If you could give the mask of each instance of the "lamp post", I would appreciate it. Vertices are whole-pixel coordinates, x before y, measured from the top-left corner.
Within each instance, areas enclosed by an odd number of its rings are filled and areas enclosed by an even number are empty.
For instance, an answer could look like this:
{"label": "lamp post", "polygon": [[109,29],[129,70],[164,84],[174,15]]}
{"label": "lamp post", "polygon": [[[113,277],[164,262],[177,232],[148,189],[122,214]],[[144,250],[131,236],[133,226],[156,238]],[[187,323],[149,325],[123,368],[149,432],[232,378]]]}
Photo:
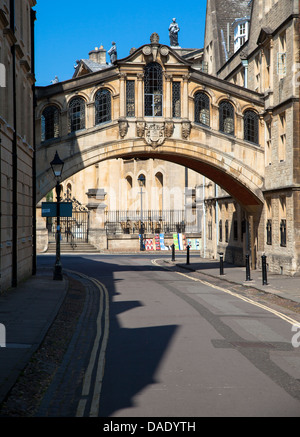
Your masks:
{"label": "lamp post", "polygon": [[143,197],[142,199],[143,193],[143,187],[145,184],[145,176],[142,174],[141,174],[138,179],[139,184],[141,188],[141,193],[140,191],[141,199],[141,217],[140,222],[141,220],[140,235],[140,250],[143,251],[144,251],[143,236]]}
{"label": "lamp post", "polygon": [[60,159],[57,150],[55,156],[53,160],[50,164],[56,181],[56,186],[57,208],[56,214],[57,220],[56,243],[56,258],[54,268],[53,276],[53,280],[62,280],[63,278],[62,271],[62,267],[60,259],[60,240],[61,236],[60,221],[60,201],[61,187],[60,183],[64,162]]}

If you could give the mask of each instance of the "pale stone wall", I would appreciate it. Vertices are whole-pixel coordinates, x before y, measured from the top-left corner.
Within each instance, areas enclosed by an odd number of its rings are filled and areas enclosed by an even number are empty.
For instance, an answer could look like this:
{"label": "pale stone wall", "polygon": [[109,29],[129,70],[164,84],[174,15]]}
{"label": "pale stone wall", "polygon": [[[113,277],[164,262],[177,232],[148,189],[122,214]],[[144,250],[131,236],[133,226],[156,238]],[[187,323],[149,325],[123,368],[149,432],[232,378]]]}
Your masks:
{"label": "pale stone wall", "polygon": [[[266,203],[261,214],[255,218],[255,229],[251,231],[255,236],[252,254],[255,258],[254,264],[260,266],[261,256],[264,252],[267,256],[268,268],[272,271],[285,274],[295,274],[300,272],[299,257],[299,209],[297,204],[299,185],[299,84],[295,76],[299,71],[299,23],[298,19],[299,7],[299,2],[294,0],[289,2],[282,0],[254,0],[249,38],[245,45],[216,73],[220,78],[228,80],[243,87],[246,74],[248,88],[256,91],[262,94],[265,102],[265,112],[261,118],[260,145],[265,151],[265,168],[264,191],[265,197],[272,206],[268,214]],[[280,227],[281,219],[286,219],[287,227],[286,247],[280,246]],[[268,219],[272,219],[272,244],[267,244],[266,224]],[[284,213],[280,208],[280,200],[285,199],[286,205]],[[280,62],[282,52],[286,53],[284,65]],[[247,68],[241,62],[246,60]],[[229,250],[229,244],[224,248]]]}
{"label": "pale stone wall", "polygon": [[[0,110],[1,166],[1,263],[0,267],[1,279],[1,291],[31,275],[33,266],[33,232],[32,228],[33,194],[32,164],[33,160],[33,102],[32,87],[34,80],[31,70],[31,8],[36,4],[35,0],[28,0],[16,3],[15,8],[15,28],[11,30],[10,23],[12,13],[9,0],[3,0],[0,9],[0,61],[1,65]],[[17,154],[15,162],[13,156],[13,145],[15,140],[13,132],[14,124],[14,109],[16,113],[16,146]],[[13,89],[13,74],[16,78],[16,107],[14,108]],[[12,44],[15,48],[15,56],[16,70],[14,74],[13,68],[13,55],[11,51]],[[14,175],[13,166],[16,172],[16,179]],[[16,220],[14,224],[13,216]]]}

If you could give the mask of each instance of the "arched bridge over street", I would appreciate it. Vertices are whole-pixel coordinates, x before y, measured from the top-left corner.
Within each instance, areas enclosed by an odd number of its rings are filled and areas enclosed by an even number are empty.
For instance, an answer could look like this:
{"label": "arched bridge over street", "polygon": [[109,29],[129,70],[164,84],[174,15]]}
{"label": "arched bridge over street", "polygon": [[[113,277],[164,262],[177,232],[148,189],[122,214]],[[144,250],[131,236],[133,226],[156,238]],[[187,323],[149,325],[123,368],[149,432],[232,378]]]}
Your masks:
{"label": "arched bridge over street", "polygon": [[37,87],[36,131],[37,139],[37,203],[55,186],[50,164],[57,150],[65,164],[63,174],[64,180],[90,166],[109,159],[120,158],[147,158],[160,159],[180,164],[201,173],[221,186],[247,210],[252,213],[263,204],[263,196],[265,160],[264,155],[264,103],[262,95],[211,76],[195,68],[172,48],[154,41],[135,50],[127,57],[94,73],[79,73],[74,79],[44,87]]}

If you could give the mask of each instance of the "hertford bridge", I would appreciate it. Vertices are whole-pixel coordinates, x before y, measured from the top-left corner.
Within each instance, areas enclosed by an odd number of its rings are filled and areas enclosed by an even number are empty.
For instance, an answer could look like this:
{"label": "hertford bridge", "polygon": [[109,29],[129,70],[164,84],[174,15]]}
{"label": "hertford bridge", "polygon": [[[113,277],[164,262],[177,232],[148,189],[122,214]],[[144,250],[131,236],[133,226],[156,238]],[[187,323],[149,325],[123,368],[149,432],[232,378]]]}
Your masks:
{"label": "hertford bridge", "polygon": [[130,55],[94,72],[86,71],[84,63],[78,65],[76,78],[44,87],[37,87],[36,133],[37,137],[37,203],[56,185],[49,165],[57,151],[65,163],[63,175],[65,179],[90,166],[109,159],[120,158],[155,158],[177,163],[196,171],[217,183],[241,204],[245,210],[252,214],[261,209],[264,200],[263,196],[265,160],[264,155],[264,125],[263,120],[264,104],[262,95],[206,74],[169,46],[161,45],[157,34],[152,34],[150,43],[131,51]]}

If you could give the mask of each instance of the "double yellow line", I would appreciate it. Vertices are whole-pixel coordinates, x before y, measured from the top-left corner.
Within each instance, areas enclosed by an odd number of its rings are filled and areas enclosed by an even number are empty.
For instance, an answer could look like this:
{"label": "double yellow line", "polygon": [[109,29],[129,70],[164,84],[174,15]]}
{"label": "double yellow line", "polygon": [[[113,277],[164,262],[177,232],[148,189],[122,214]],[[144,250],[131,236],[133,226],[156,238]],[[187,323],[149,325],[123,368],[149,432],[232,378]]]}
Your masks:
{"label": "double yellow line", "polygon": [[[300,327],[300,322],[297,321],[283,314],[264,305],[254,301],[246,297],[240,295],[227,289],[214,285],[206,281],[192,277],[187,274],[186,274],[179,272],[174,272],[177,274],[183,276],[196,282],[198,282],[202,283],[202,284],[221,291],[231,295],[239,299],[256,306],[269,312],[273,314],[286,321],[292,325],[296,325]],[[167,270],[172,270],[167,267],[159,264],[156,262],[160,260],[158,259],[156,260],[152,260],[152,263]]]}
{"label": "double yellow line", "polygon": [[[109,296],[108,291],[104,285],[96,279],[75,271],[65,270],[69,273],[74,274],[93,283],[99,291],[100,295],[99,302],[99,307],[96,325],[96,334],[88,366],[85,372],[81,396],[77,409],[76,417],[81,417],[85,416],[94,417],[98,417],[100,402],[105,363],[105,356],[109,333]],[[92,395],[92,399],[89,412],[85,412],[87,403]],[[98,350],[100,342],[101,342],[101,347],[98,359],[97,357]],[[96,374],[95,379],[92,379],[92,375],[96,368]]]}

